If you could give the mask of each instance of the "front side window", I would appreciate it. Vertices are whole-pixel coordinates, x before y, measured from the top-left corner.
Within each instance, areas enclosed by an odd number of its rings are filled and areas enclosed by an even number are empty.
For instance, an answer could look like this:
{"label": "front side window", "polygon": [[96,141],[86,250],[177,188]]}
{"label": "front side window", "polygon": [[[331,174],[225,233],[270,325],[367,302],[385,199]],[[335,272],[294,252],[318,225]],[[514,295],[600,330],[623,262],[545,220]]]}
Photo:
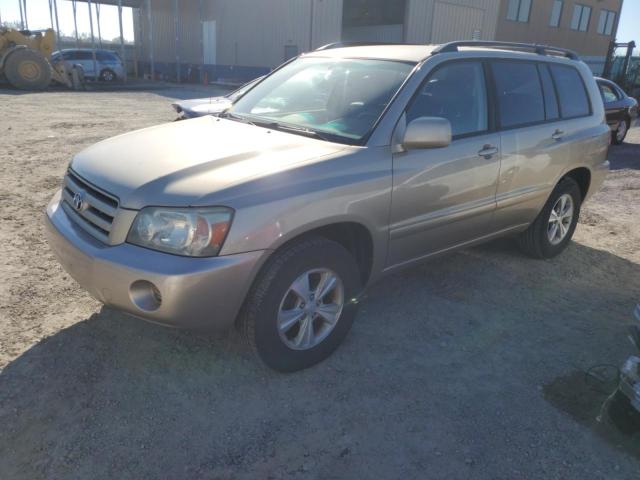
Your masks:
{"label": "front side window", "polygon": [[560,107],[560,111],[562,118],[571,118],[589,115],[590,111],[590,106],[588,96],[583,82],[577,70],[572,67],[561,65],[551,65],[550,70],[555,83],[559,98]]}
{"label": "front side window", "polygon": [[488,130],[488,116],[486,90],[483,68],[481,62],[459,62],[444,65],[431,74],[420,88],[407,110],[407,123],[419,117],[439,117],[446,118],[451,124],[453,136],[467,135]]}
{"label": "front side window", "polygon": [[499,61],[491,64],[493,75],[495,80],[500,126],[504,128],[510,128],[545,121],[545,109],[543,92],[535,63]]}
{"label": "front side window", "polygon": [[559,27],[562,13],[563,5],[563,0],[554,0],[554,1],[551,13],[550,21],[549,25],[553,27]]}
{"label": "front side window", "polygon": [[605,35],[611,35],[613,31],[613,28],[616,16],[616,12],[602,9],[600,13],[597,29],[597,33]]}
{"label": "front side window", "polygon": [[507,7],[507,19],[509,20],[521,22],[528,22],[531,6],[531,0],[509,0]]}
{"label": "front side window", "polygon": [[591,7],[575,3],[571,23],[571,29],[581,31],[587,31],[589,24],[591,12]]}
{"label": "front side window", "polygon": [[413,68],[415,64],[395,61],[364,59],[343,59],[339,58],[303,57],[292,62],[265,78],[238,100],[228,112],[230,118],[237,117],[257,124],[264,122],[274,129],[292,127],[330,136],[335,140],[350,143],[361,140],[367,135]]}

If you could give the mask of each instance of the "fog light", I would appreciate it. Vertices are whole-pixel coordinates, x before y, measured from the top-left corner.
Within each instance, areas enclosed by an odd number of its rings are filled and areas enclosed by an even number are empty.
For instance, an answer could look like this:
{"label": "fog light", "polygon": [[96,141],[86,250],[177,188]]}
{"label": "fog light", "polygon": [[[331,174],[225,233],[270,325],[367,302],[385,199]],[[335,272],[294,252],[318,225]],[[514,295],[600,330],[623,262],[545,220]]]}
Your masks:
{"label": "fog light", "polygon": [[158,288],[151,282],[144,280],[138,280],[131,284],[129,291],[131,300],[136,306],[142,310],[150,312],[158,309],[162,302],[162,297]]}

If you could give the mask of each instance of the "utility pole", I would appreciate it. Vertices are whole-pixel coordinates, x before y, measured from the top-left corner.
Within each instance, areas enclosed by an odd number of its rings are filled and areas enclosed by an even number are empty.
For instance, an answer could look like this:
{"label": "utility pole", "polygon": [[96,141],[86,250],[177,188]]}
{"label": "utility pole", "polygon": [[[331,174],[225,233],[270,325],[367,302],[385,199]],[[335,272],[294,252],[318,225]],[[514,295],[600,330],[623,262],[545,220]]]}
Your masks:
{"label": "utility pole", "polygon": [[94,81],[98,81],[97,62],[96,55],[95,40],[93,26],[92,4],[90,0],[88,0],[89,17],[90,23],[91,46],[92,46],[93,70],[93,75]]}
{"label": "utility pole", "polygon": [[118,10],[119,26],[121,53],[122,60],[124,68],[124,81],[127,82],[127,72],[126,53],[123,33],[122,10],[122,0],[118,0]]}

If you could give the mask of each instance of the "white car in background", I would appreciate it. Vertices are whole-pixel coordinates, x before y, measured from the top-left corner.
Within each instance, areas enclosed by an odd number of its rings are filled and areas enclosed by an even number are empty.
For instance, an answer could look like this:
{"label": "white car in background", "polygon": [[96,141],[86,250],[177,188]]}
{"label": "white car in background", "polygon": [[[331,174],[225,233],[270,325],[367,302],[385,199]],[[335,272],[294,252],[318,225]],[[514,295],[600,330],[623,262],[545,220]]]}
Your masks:
{"label": "white car in background", "polygon": [[220,113],[232,105],[234,101],[239,98],[261,80],[265,76],[261,76],[243,85],[237,89],[223,96],[201,98],[177,101],[171,104],[178,114],[178,120],[193,118],[211,114]]}

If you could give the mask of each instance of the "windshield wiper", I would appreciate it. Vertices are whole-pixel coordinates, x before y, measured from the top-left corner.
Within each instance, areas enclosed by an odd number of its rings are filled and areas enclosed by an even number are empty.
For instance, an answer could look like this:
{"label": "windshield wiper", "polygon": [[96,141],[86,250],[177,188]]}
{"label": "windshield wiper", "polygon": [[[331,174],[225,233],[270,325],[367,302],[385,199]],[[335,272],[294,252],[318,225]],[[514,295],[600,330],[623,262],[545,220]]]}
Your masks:
{"label": "windshield wiper", "polygon": [[301,127],[280,123],[276,121],[272,121],[252,119],[251,120],[246,117],[230,112],[223,112],[219,114],[219,118],[224,118],[249,124],[255,126],[306,136],[319,139],[330,142],[335,141],[330,138],[330,135],[326,135],[316,130],[313,130],[306,127]]}
{"label": "windshield wiper", "polygon": [[256,126],[257,124],[253,121],[243,116],[238,115],[230,112],[224,111],[226,112],[222,112],[217,116],[220,118],[224,118]]}
{"label": "windshield wiper", "polygon": [[332,141],[327,134],[325,135],[318,131],[310,129],[305,127],[301,127],[284,124],[276,122],[256,122],[257,125],[262,126],[276,130],[297,134],[306,136],[314,138],[318,138],[325,141]]}

